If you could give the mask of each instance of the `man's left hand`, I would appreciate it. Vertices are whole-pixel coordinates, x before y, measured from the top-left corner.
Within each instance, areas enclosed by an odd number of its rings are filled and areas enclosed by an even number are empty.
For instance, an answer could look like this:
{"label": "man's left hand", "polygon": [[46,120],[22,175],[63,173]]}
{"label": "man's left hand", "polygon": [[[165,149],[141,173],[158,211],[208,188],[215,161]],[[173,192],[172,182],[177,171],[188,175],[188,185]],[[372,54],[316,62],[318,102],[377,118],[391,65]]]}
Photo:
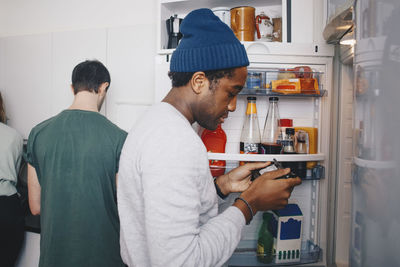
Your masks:
{"label": "man's left hand", "polygon": [[245,191],[251,184],[251,174],[253,170],[259,170],[264,168],[270,165],[270,162],[256,162],[252,163],[247,163],[234,169],[227,173],[216,178],[216,182],[221,191],[224,195],[228,195],[229,193]]}

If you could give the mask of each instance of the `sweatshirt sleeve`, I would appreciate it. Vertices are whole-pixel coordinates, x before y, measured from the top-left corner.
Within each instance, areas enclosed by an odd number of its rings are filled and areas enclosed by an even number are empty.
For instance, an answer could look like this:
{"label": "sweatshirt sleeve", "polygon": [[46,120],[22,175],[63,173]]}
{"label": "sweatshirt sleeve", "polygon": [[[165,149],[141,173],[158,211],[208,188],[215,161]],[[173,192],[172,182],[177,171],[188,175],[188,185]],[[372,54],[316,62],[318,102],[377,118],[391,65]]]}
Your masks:
{"label": "sweatshirt sleeve", "polygon": [[240,210],[235,207],[230,207],[222,213],[218,215],[217,197],[212,178],[209,172],[206,152],[200,155],[198,149],[192,150],[193,145],[181,148],[179,153],[170,153],[167,158],[160,153],[154,159],[154,152],[151,165],[149,157],[142,164],[142,183],[143,189],[145,233],[147,238],[151,266],[220,266],[230,258],[240,239],[241,231],[246,222]]}

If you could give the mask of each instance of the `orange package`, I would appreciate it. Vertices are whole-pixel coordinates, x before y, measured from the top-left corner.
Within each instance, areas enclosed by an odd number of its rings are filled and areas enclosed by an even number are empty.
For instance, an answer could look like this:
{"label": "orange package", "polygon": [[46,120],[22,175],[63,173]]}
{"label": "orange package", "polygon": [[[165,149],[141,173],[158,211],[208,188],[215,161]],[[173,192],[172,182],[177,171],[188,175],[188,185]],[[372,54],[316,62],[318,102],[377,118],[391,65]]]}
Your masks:
{"label": "orange package", "polygon": [[297,79],[288,79],[274,80],[270,83],[272,83],[272,91],[277,93],[286,94],[300,94],[301,92],[301,87],[300,80],[296,78]]}
{"label": "orange package", "polygon": [[317,79],[313,78],[299,78],[300,82],[301,92],[303,94],[319,94],[319,88]]}

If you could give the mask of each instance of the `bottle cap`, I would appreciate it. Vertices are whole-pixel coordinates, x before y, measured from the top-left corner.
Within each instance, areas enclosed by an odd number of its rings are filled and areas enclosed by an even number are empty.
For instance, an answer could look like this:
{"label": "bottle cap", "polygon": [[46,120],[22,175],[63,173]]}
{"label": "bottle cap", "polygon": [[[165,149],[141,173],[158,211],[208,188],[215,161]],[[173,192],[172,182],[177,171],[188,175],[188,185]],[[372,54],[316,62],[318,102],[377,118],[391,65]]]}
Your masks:
{"label": "bottle cap", "polygon": [[295,129],[293,128],[286,128],[286,134],[289,134],[294,135],[295,131]]}
{"label": "bottle cap", "polygon": [[256,97],[252,96],[250,96],[246,98],[248,99],[246,100],[256,100]]}
{"label": "bottle cap", "polygon": [[293,127],[293,120],[291,119],[280,119],[280,126],[283,127]]}
{"label": "bottle cap", "polygon": [[269,97],[269,101],[279,101],[279,98],[277,97]]}

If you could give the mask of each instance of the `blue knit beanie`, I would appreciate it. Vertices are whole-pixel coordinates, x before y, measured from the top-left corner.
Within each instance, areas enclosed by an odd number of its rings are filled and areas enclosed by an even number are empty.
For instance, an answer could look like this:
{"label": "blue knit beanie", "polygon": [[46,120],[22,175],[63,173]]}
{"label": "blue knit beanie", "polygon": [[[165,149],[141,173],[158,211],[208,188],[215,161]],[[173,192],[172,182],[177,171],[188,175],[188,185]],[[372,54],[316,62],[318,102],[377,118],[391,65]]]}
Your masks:
{"label": "blue knit beanie", "polygon": [[185,17],[180,26],[180,30],[183,35],[177,48],[173,53],[170,64],[170,71],[175,72],[190,72],[225,69],[237,67],[248,66],[249,64],[245,48],[236,37],[230,28],[216,16],[213,13],[210,9],[198,9],[191,12]]}

